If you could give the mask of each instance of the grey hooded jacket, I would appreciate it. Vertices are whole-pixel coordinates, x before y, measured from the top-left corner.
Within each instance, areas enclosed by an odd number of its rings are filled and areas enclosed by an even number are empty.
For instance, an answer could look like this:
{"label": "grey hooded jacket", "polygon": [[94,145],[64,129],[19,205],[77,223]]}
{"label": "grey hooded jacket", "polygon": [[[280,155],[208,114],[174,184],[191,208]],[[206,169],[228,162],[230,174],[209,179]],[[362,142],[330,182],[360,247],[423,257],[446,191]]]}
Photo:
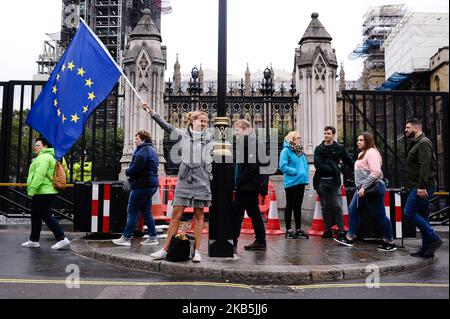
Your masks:
{"label": "grey hooded jacket", "polygon": [[[205,131],[201,132],[194,132],[190,129],[179,129],[168,123],[156,113],[150,116],[163,129],[170,134],[170,139],[176,139],[181,135],[181,140],[175,145],[170,152],[171,157],[173,162],[181,161],[179,169],[178,180],[175,190],[175,196],[190,199],[212,201],[211,191],[213,152],[213,136],[209,133]],[[179,152],[181,149],[181,158]]]}

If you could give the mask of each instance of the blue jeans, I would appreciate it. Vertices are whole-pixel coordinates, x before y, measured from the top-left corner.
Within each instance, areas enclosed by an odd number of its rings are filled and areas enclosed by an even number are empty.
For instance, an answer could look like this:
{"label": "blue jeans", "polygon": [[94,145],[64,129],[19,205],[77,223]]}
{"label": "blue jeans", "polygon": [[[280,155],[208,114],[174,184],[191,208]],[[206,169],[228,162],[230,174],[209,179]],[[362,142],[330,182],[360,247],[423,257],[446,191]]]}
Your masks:
{"label": "blue jeans", "polygon": [[152,199],[153,196],[157,190],[157,187],[150,188],[140,189],[131,190],[129,197],[128,205],[127,210],[127,222],[123,234],[123,236],[127,238],[131,238],[136,228],[138,221],[138,213],[140,210],[143,215],[145,224],[148,228],[149,234],[151,239],[156,239],[157,235],[154,218],[151,213]]}
{"label": "blue jeans", "polygon": [[358,230],[360,222],[360,212],[365,209],[376,219],[377,223],[381,226],[384,231],[385,236],[387,241],[393,241],[393,234],[392,225],[389,218],[386,215],[384,201],[384,196],[386,191],[386,187],[384,183],[380,180],[378,188],[378,195],[369,197],[364,197],[360,198],[356,190],[355,193],[350,204],[349,209],[349,227],[348,236],[353,238]]}
{"label": "blue jeans", "polygon": [[439,238],[432,228],[428,220],[429,210],[429,201],[435,190],[436,189],[431,188],[427,189],[428,197],[424,198],[420,198],[417,194],[417,189],[415,188],[411,190],[411,191],[407,199],[405,207],[405,216],[411,220],[416,227],[420,230],[422,238],[422,247],[426,249],[429,244],[433,242]]}

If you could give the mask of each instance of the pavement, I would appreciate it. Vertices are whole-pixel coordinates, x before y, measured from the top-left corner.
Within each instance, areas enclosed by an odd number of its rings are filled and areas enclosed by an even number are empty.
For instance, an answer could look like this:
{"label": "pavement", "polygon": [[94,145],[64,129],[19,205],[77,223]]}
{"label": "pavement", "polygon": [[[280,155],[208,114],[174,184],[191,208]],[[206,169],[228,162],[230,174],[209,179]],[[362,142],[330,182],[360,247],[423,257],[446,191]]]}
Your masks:
{"label": "pavement", "polygon": [[[341,246],[331,239],[324,239],[312,236],[308,239],[285,239],[283,235],[267,235],[267,251],[246,251],[242,247],[254,241],[254,235],[242,234],[239,241],[238,252],[233,258],[214,258],[208,256],[208,235],[204,235],[200,249],[202,259],[201,263],[185,262],[170,262],[163,260],[153,260],[149,254],[161,249],[164,239],[159,239],[160,246],[140,246],[141,238],[134,238],[131,247],[119,246],[112,243],[111,239],[92,239],[88,236],[72,240],[71,247],[75,254],[93,259],[113,265],[141,271],[168,274],[190,278],[199,278],[229,282],[281,284],[300,284],[330,281],[361,279],[366,278],[376,270],[383,276],[414,271],[425,268],[435,263],[439,257],[439,251],[436,257],[430,259],[416,258],[409,256],[410,251],[416,251],[420,244],[420,240],[413,238],[403,240],[404,247],[399,247],[396,251],[390,252],[378,251],[376,243],[357,241],[354,247]],[[402,245],[400,240],[396,240],[398,246]]]}

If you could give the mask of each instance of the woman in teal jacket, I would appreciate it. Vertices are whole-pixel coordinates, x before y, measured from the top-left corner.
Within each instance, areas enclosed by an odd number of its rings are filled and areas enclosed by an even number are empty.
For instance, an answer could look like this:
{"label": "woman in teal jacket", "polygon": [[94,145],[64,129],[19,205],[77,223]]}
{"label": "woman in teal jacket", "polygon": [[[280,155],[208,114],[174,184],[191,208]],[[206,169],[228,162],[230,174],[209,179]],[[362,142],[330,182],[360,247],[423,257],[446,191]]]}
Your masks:
{"label": "woman in teal jacket", "polygon": [[[305,154],[301,145],[301,137],[296,131],[291,131],[285,138],[283,150],[280,155],[279,166],[280,171],[284,174],[284,186],[286,194],[285,222],[286,226],[286,238],[303,238],[308,239],[309,237],[305,232],[301,230],[301,209],[305,188],[305,187],[309,182],[308,172],[309,168]],[[295,232],[291,227],[292,210],[294,212],[294,216],[296,228]]]}
{"label": "woman in teal jacket", "polygon": [[51,249],[60,249],[69,245],[70,241],[65,237],[63,229],[52,215],[51,207],[59,191],[53,187],[53,179],[56,162],[54,155],[54,150],[45,138],[38,138],[35,143],[34,150],[37,155],[32,161],[29,170],[27,181],[27,193],[32,198],[31,209],[31,234],[28,241],[22,244],[23,247],[34,248],[40,247],[39,243],[42,221],[44,221],[48,227],[53,233],[57,242]]}

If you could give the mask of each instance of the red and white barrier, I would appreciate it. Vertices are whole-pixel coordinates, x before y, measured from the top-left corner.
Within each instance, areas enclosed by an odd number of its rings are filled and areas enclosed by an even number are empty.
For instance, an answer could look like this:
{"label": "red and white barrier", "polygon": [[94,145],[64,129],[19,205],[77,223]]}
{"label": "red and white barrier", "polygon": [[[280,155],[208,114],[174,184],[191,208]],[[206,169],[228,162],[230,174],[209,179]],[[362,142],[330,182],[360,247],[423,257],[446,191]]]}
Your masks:
{"label": "red and white barrier", "polygon": [[402,229],[402,216],[401,201],[401,197],[399,193],[396,193],[394,194],[395,198],[395,214],[396,234],[396,238],[403,238]]}
{"label": "red and white barrier", "polygon": [[91,232],[98,232],[98,209],[99,189],[99,185],[94,183],[92,185],[92,193],[91,212]]}
{"label": "red and white barrier", "polygon": [[109,184],[104,184],[103,199],[103,219],[102,232],[107,233],[109,232],[110,216],[110,203],[111,185]]}

